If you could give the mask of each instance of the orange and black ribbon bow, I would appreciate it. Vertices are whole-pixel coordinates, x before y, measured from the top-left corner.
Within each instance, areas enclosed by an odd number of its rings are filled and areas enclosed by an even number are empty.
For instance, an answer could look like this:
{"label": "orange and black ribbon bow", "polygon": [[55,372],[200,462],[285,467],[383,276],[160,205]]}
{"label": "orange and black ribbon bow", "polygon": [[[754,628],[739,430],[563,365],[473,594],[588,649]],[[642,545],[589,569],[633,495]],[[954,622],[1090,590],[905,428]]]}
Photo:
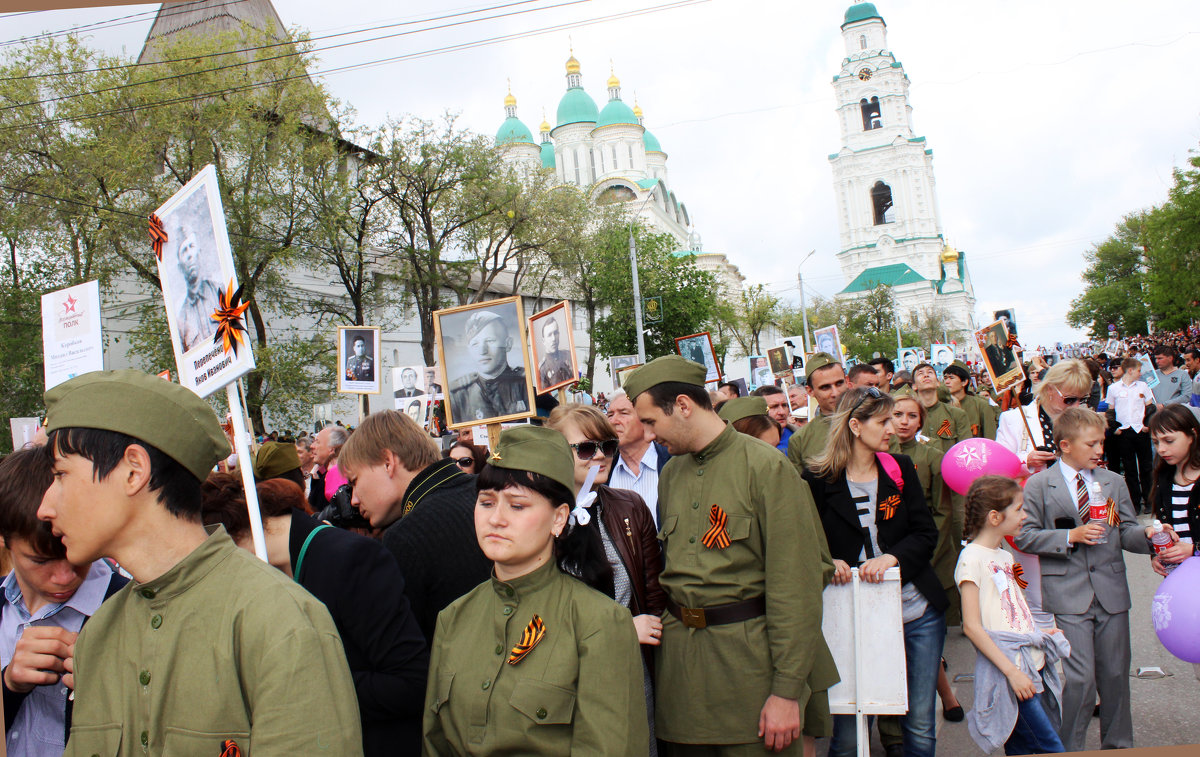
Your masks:
{"label": "orange and black ribbon bow", "polygon": [[1024,569],[1021,563],[1015,563],[1013,566],[1013,577],[1020,589],[1025,590],[1028,586],[1028,582],[1023,577]]}
{"label": "orange and black ribbon bow", "polygon": [[1009,334],[1007,339],[1006,346],[1010,348],[1014,348],[1020,349],[1019,343],[1015,334]]}
{"label": "orange and black ribbon bow", "polygon": [[246,328],[242,322],[241,318],[248,306],[248,302],[239,304],[243,290],[240,286],[234,292],[232,278],[227,289],[218,289],[220,307],[211,315],[212,320],[218,323],[213,340],[214,345],[223,345],[225,353],[232,351],[236,358],[239,345],[245,343]]}
{"label": "orange and black ribbon bow", "polygon": [[513,647],[507,661],[511,665],[515,665],[522,661],[542,639],[546,632],[545,624],[538,615],[534,615],[532,619],[522,633],[519,643]]}
{"label": "orange and black ribbon bow", "polygon": [[149,232],[151,239],[153,252],[158,260],[161,261],[163,244],[168,240],[168,236],[166,232],[162,221],[156,214],[151,213],[149,217]]}
{"label": "orange and black ribbon bow", "polygon": [[1116,504],[1112,498],[1108,498],[1106,504],[1107,513],[1106,517],[1106,521],[1109,526],[1116,527],[1122,522]]}
{"label": "orange and black ribbon bow", "polygon": [[219,757],[242,757],[242,751],[233,739],[225,739],[222,743],[222,750]]}
{"label": "orange and black ribbon bow", "polygon": [[881,502],[878,509],[883,513],[883,520],[890,520],[895,514],[896,510],[900,503],[900,496],[893,494]]}
{"label": "orange and black ribbon bow", "polygon": [[726,530],[727,516],[721,507],[715,504],[711,506],[709,519],[711,526],[703,537],[702,542],[709,549],[716,548],[723,549],[730,546],[730,540]]}
{"label": "orange and black ribbon bow", "polygon": [[948,437],[952,435],[952,427],[950,419],[945,419],[941,424],[936,432],[938,436]]}

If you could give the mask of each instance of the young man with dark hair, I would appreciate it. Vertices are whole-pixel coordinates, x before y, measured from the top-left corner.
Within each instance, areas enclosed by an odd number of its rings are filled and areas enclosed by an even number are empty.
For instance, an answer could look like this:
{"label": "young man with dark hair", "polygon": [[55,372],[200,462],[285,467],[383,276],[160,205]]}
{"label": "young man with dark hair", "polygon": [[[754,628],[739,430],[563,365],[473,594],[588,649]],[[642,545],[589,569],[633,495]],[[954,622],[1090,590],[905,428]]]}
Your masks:
{"label": "young man with dark hair", "polygon": [[1165,345],[1157,347],[1154,351],[1154,359],[1158,368],[1159,382],[1152,388],[1157,409],[1161,410],[1165,405],[1176,403],[1189,405],[1192,394],[1192,381],[1187,372],[1181,369],[1177,364],[1177,354],[1174,348]]}
{"label": "young man with dark hair", "polygon": [[55,479],[37,512],[62,539],[70,562],[83,565],[106,555],[119,563],[134,579],[96,612],[78,637],[73,657],[64,661],[64,683],[77,689],[66,756],[194,754],[363,754],[356,695],[338,633],[325,606],[274,567],[238,548],[220,526],[204,527],[201,521],[201,481],[230,449],[210,406],[184,387],[134,370],[85,373],[46,392],[48,443]]}
{"label": "young man with dark hair", "polygon": [[767,415],[774,421],[780,425],[781,437],[777,448],[786,453],[790,439],[799,428],[790,423],[790,410],[788,397],[784,390],[774,385],[764,385],[755,389],[750,395],[761,397],[766,401],[768,409]]}
{"label": "young man with dark hair", "polygon": [[881,377],[877,369],[869,364],[859,363],[852,366],[850,370],[847,374],[847,388],[851,388],[872,386],[878,389],[881,385]]}
{"label": "young man with dark hair", "polygon": [[943,381],[952,398],[958,403],[959,408],[966,413],[972,437],[995,439],[998,424],[999,408],[988,400],[970,391],[970,373],[963,362],[956,360],[943,370]]}
{"label": "young man with dark hair", "polygon": [[889,359],[885,357],[878,357],[870,360],[868,364],[876,367],[882,378],[881,387],[886,387],[890,386],[895,370],[894,363]]}
{"label": "young man with dark hair", "polygon": [[838,402],[847,389],[846,376],[842,365],[827,353],[817,352],[809,358],[806,370],[808,391],[818,404],[819,414],[791,437],[787,447],[787,456],[801,472],[811,459],[824,451],[828,438],[831,417],[836,409]]}
{"label": "young man with dark hair", "polygon": [[736,383],[730,382],[723,382],[718,385],[717,392],[726,400],[734,399],[742,395],[739,387]]}
{"label": "young man with dark hair", "polygon": [[68,687],[61,681],[67,660],[73,656],[76,637],[81,627],[105,599],[128,581],[101,560],[78,566],[68,563],[62,541],[53,535],[48,524],[37,520],[37,510],[53,479],[51,462],[40,448],[15,451],[0,463],[0,533],[11,556],[13,569],[0,586],[0,659],[5,667],[2,672],[7,754],[14,756],[62,755],[67,739]]}

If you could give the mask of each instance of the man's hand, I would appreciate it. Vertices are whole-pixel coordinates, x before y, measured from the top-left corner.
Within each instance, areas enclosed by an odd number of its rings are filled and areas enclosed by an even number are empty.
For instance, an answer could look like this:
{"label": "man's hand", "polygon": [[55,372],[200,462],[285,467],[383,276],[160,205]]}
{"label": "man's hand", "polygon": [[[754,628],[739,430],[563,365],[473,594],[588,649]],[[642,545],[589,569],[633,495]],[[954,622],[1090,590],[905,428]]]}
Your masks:
{"label": "man's hand", "polygon": [[30,626],[25,628],[15,647],[12,659],[4,672],[4,683],[11,691],[25,693],[40,685],[49,685],[59,682],[62,673],[71,672],[64,664],[67,659],[72,657],[77,634],[55,626]]}
{"label": "man's hand", "polygon": [[633,620],[638,636],[640,644],[656,646],[660,645],[663,625],[661,619],[656,616],[648,614],[634,616]]}
{"label": "man's hand", "polygon": [[779,752],[785,749],[800,735],[800,713],[798,701],[771,695],[766,701],[760,715],[758,737],[763,738],[766,749]]}
{"label": "man's hand", "polygon": [[1056,459],[1054,453],[1038,450],[1033,450],[1027,454],[1026,462],[1026,466],[1031,469],[1036,468],[1043,468]]}
{"label": "man's hand", "polygon": [[834,558],[833,562],[835,569],[831,582],[835,585],[842,585],[852,581],[852,576],[851,569],[847,562]]}
{"label": "man's hand", "polygon": [[1098,539],[1104,535],[1106,527],[1100,524],[1086,523],[1069,530],[1069,540],[1071,544],[1081,544],[1092,545],[1096,544]]}

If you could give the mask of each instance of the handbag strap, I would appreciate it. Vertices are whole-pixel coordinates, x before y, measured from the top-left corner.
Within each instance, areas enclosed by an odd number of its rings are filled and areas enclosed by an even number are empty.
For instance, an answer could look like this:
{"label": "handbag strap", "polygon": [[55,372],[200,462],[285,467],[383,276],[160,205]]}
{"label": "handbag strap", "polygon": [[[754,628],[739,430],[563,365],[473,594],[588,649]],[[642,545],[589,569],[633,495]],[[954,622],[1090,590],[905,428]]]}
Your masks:
{"label": "handbag strap", "polygon": [[880,464],[902,494],[904,489],[904,483],[902,473],[898,463],[890,453],[878,452],[876,456]]}
{"label": "handbag strap", "polygon": [[303,543],[297,559],[293,573],[293,577],[296,582],[299,582],[299,577],[307,549],[315,536],[322,530],[333,527],[327,523],[322,523],[312,530]]}

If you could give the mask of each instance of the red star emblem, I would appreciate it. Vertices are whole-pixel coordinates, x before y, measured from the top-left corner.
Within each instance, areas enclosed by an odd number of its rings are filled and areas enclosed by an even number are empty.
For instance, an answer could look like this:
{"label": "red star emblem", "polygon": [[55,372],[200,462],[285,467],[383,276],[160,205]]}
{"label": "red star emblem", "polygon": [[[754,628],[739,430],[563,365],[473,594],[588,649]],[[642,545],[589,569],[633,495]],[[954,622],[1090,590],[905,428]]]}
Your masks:
{"label": "red star emblem", "polygon": [[78,301],[69,295],[67,299],[63,303],[65,310],[64,315],[76,312],[75,307]]}

